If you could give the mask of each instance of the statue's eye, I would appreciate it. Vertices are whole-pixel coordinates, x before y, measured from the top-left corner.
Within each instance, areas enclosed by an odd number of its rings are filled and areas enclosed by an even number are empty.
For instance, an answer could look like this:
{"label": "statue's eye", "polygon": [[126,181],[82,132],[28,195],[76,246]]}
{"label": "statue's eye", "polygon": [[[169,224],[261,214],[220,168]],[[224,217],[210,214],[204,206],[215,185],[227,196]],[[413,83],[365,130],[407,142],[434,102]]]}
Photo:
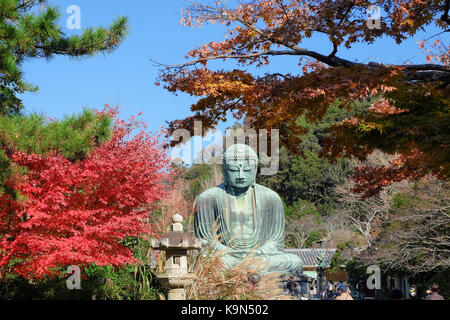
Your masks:
{"label": "statue's eye", "polygon": [[250,167],[244,167],[243,170],[246,171],[250,171],[253,169]]}

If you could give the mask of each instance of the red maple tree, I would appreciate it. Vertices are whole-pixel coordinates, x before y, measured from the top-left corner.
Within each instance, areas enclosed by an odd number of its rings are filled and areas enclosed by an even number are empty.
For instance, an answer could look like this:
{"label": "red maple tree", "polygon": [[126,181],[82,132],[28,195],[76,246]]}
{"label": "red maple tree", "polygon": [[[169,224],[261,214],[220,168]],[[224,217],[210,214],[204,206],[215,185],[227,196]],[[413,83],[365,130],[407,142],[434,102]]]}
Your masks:
{"label": "red maple tree", "polygon": [[[61,267],[72,265],[86,266],[92,263],[99,265],[120,265],[131,263],[135,260],[131,251],[120,241],[130,236],[142,237],[152,232],[148,218],[158,200],[162,199],[168,194],[163,182],[170,177],[169,158],[163,148],[160,136],[145,132],[145,124],[132,117],[129,121],[115,119],[112,140],[94,149],[85,159],[75,162],[70,162],[59,154],[36,155],[16,151],[12,153],[11,158],[15,165],[26,168],[28,173],[9,179],[9,186],[19,191],[20,195],[17,200],[6,194],[0,194],[0,273],[12,273],[28,278],[40,278],[44,276],[55,276]],[[109,112],[112,117],[117,117],[117,109],[110,109],[102,112]],[[135,129],[141,130],[135,135]]]}

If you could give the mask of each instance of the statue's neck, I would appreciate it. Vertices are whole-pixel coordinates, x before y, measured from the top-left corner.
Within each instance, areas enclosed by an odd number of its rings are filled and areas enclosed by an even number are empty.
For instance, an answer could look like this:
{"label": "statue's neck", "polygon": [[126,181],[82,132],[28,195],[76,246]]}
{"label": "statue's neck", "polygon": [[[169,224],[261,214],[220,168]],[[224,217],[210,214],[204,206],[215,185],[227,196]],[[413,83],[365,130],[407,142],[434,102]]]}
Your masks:
{"label": "statue's neck", "polygon": [[246,194],[250,188],[250,186],[245,188],[237,188],[230,185],[227,185],[226,187],[228,192],[232,195],[238,197]]}

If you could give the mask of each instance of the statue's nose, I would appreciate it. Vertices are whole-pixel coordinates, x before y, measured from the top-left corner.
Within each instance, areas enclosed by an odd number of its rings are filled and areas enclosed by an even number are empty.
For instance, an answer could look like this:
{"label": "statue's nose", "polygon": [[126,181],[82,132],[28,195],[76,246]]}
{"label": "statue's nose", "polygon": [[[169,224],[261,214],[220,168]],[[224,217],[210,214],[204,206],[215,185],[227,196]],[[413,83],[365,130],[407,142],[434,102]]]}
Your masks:
{"label": "statue's nose", "polygon": [[242,168],[241,169],[240,167],[239,172],[238,178],[244,178],[244,172]]}

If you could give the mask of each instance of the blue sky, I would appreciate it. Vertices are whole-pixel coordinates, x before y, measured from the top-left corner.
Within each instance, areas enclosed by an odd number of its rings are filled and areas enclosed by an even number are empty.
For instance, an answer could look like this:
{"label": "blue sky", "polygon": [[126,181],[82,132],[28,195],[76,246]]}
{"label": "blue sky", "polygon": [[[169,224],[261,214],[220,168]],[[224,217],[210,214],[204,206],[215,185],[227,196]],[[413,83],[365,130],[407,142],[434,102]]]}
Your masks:
{"label": "blue sky", "polygon": [[[188,6],[188,2],[184,0],[153,1],[143,0],[124,1],[120,0],[84,0],[56,1],[48,1],[60,7],[62,12],[61,23],[64,32],[71,35],[82,31],[66,29],[66,20],[71,15],[65,12],[70,5],[78,5],[81,10],[81,28],[109,25],[113,18],[122,15],[128,16],[130,25],[130,34],[117,50],[110,54],[75,60],[65,57],[57,57],[49,61],[35,59],[26,61],[23,65],[26,80],[39,86],[40,90],[35,93],[27,93],[22,96],[27,112],[43,112],[53,118],[61,118],[65,115],[80,112],[84,106],[100,109],[105,104],[120,105],[121,117],[126,118],[130,115],[144,111],[142,119],[149,123],[150,129],[156,130],[167,121],[183,118],[189,114],[189,107],[196,99],[183,94],[176,96],[155,85],[158,69],[149,59],[170,64],[184,62],[184,55],[198,45],[223,38],[223,27],[218,25],[205,26],[200,29],[184,27],[180,25],[180,10]],[[382,39],[371,45],[356,45],[349,50],[340,49],[338,55],[344,58],[361,61],[375,61],[379,58],[382,62],[399,64],[410,58],[412,62],[424,62],[424,56],[419,51],[416,42],[436,33],[433,27],[429,34],[421,33],[399,46],[389,39]],[[275,57],[269,67],[260,72],[296,72],[298,59],[294,57]],[[315,37],[302,45],[325,53],[331,52],[331,47],[325,39]]]}

